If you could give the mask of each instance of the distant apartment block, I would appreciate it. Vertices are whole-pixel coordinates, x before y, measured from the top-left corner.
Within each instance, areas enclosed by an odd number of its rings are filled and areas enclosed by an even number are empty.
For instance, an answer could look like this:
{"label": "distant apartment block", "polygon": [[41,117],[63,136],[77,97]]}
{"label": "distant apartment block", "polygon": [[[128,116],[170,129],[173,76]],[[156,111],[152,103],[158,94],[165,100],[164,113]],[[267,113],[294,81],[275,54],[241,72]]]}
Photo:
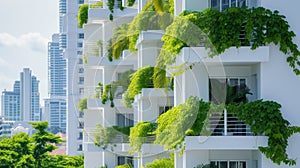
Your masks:
{"label": "distant apartment block", "polygon": [[1,108],[1,114],[4,118],[4,120],[19,121],[41,121],[40,105],[39,103],[40,99],[39,86],[39,82],[36,77],[31,74],[32,73],[30,69],[28,68],[24,68],[22,73],[21,71],[20,75],[20,79],[19,81],[15,81],[13,91],[9,91],[5,90],[2,92],[1,101],[2,105]]}

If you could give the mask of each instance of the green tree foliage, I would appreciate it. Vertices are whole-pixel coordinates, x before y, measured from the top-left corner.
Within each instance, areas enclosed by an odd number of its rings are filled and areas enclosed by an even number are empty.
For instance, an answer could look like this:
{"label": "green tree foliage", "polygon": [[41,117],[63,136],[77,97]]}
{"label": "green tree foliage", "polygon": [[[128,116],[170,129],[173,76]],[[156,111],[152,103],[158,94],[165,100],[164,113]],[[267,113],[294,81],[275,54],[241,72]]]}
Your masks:
{"label": "green tree foliage", "polygon": [[78,27],[81,28],[83,27],[83,24],[87,23],[88,19],[88,11],[89,7],[88,4],[81,4],[79,9],[78,12],[77,21],[78,19]]}
{"label": "green tree foliage", "polygon": [[37,122],[35,123],[31,123],[33,127],[37,132],[30,137],[24,133],[17,134],[10,138],[7,138],[0,140],[0,167],[3,168],[46,168],[50,167],[61,168],[76,168],[83,167],[83,156],[72,156],[72,157],[64,155],[52,155],[48,154],[57,148],[52,143],[58,143],[63,142],[60,137],[46,131],[48,124],[47,122]]}
{"label": "green tree foliage", "polygon": [[78,108],[80,111],[84,111],[84,109],[87,109],[87,98],[83,98],[79,101],[78,106]]}
{"label": "green tree foliage", "polygon": [[33,147],[33,154],[32,154],[35,159],[35,166],[38,167],[43,167],[43,161],[46,157],[48,154],[48,152],[50,152],[57,148],[52,144],[54,143],[60,143],[64,141],[58,136],[55,136],[55,135],[51,133],[46,131],[48,124],[47,122],[33,122],[31,123],[33,127],[33,128],[37,130],[38,131],[34,134],[33,134],[31,138],[32,138],[33,142],[37,142],[36,143]]}

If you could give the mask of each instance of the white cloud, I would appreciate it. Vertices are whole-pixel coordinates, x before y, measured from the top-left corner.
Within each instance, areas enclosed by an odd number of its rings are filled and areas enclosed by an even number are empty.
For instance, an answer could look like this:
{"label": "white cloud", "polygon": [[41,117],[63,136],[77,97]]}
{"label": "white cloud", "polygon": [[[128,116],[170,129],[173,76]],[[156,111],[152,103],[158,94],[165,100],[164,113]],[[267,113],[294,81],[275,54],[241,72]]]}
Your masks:
{"label": "white cloud", "polygon": [[0,33],[0,46],[20,47],[26,48],[38,52],[43,52],[47,51],[47,44],[49,40],[41,35],[40,33],[30,33],[24,34],[19,37],[16,37],[10,34],[6,33]]}

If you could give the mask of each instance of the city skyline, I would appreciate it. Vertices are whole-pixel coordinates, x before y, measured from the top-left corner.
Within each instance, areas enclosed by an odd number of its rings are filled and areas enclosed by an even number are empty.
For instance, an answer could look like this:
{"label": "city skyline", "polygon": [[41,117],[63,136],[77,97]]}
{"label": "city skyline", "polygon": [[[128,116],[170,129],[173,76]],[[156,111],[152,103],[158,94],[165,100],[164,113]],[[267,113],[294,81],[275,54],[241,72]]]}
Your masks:
{"label": "city skyline", "polygon": [[[34,74],[40,81],[40,104],[43,105],[42,100],[48,97],[47,62],[47,45],[50,40],[51,42],[52,33],[59,32],[58,21],[58,0],[27,0],[25,1],[12,0],[8,1],[4,1],[2,6],[0,7],[1,13],[0,19],[5,22],[0,28],[0,90],[12,90],[13,82],[19,77],[19,72],[23,70],[23,68],[30,68]],[[32,8],[33,5],[36,8]]]}

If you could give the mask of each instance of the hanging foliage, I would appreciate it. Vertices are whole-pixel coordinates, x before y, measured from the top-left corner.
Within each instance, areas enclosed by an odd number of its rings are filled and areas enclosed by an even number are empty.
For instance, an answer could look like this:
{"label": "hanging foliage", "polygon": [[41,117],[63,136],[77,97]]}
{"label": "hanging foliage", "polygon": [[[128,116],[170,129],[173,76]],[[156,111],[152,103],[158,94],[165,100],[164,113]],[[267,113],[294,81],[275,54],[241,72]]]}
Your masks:
{"label": "hanging foliage", "polygon": [[78,23],[78,27],[81,28],[83,27],[83,24],[87,23],[88,19],[88,11],[89,7],[88,4],[81,4],[78,11],[78,15],[77,17]]}
{"label": "hanging foliage", "polygon": [[[222,53],[227,49],[233,46],[239,47],[242,46],[251,46],[252,51],[260,46],[264,46],[273,43],[279,46],[280,51],[287,55],[287,61],[289,65],[293,70],[295,74],[299,75],[300,73],[299,67],[300,63],[299,59],[300,53],[295,43],[293,43],[294,32],[289,30],[290,27],[284,16],[279,14],[275,9],[274,13],[270,10],[262,7],[248,9],[246,8],[229,8],[222,12],[215,9],[208,9],[202,12],[193,12],[185,11],[177,17],[171,25],[167,27],[165,35],[161,38],[164,44],[157,60],[156,67],[163,68],[174,63],[176,57],[183,47],[204,46],[208,49],[210,58]],[[154,84],[159,86],[163,85],[160,75],[164,75],[160,70],[154,73]],[[244,37],[240,37],[242,32],[244,33]]]}
{"label": "hanging foliage", "polygon": [[[171,24],[173,19],[173,6],[172,8],[173,3],[170,4],[167,0],[153,0],[149,1],[133,20],[133,21],[127,24],[123,24],[122,26],[118,27],[114,30],[114,34],[111,40],[107,45],[108,55],[109,60],[111,61],[114,59],[119,59],[121,55],[122,51],[129,49],[132,53],[136,52],[137,48],[136,47],[136,43],[141,31],[154,30],[165,30],[167,26]],[[163,9],[164,12],[158,12],[156,8]]]}
{"label": "hanging foliage", "polygon": [[281,105],[273,101],[269,101],[257,100],[257,101],[246,103],[234,103],[227,106],[228,111],[237,113],[239,120],[243,120],[247,124],[250,126],[251,131],[255,134],[263,134],[268,137],[268,147],[259,147],[259,150],[264,153],[267,158],[271,159],[274,163],[279,164],[283,163],[291,166],[296,164],[296,160],[288,158],[286,151],[288,144],[288,138],[295,133],[300,133],[300,127],[290,126],[290,123],[282,117],[282,115],[280,111]]}
{"label": "hanging foliage", "polygon": [[80,111],[84,111],[84,109],[87,109],[87,98],[83,98],[79,101],[78,106],[78,108]]}
{"label": "hanging foliage", "polygon": [[120,95],[116,95],[116,91],[117,91],[118,87],[121,87],[121,91],[122,92],[118,93],[117,94],[121,94],[123,93],[122,91],[127,90],[128,87],[130,82],[129,77],[129,76],[135,72],[135,71],[131,69],[122,73],[121,72],[120,78],[118,81],[114,81],[109,84],[106,84],[103,90],[103,85],[100,81],[98,84],[99,87],[96,88],[96,92],[101,92],[101,94],[102,104],[106,104],[106,103],[109,99],[110,103],[110,107],[114,108],[114,97],[118,96]]}
{"label": "hanging foliage", "polygon": [[206,118],[207,118],[210,107],[210,103],[206,103],[201,100],[201,101],[196,97],[190,97],[185,103],[174,107],[158,117],[157,120],[158,126],[154,133],[156,134],[156,138],[155,143],[162,145],[167,149],[175,149],[179,147],[184,140],[186,134],[191,135],[199,135],[205,123]]}
{"label": "hanging foliage", "polygon": [[146,142],[147,141],[147,137],[152,136],[154,136],[152,132],[154,131],[157,126],[157,124],[155,123],[144,122],[140,122],[135,125],[135,126],[131,128],[130,133],[130,145],[131,151],[141,151],[142,144]]}
{"label": "hanging foliage", "polygon": [[126,92],[125,92],[122,100],[123,102],[126,107],[131,107],[131,105],[134,99],[135,95],[139,94],[143,88],[153,88],[153,82],[152,77],[154,69],[155,68],[148,66],[144,66],[146,67],[141,68],[130,76],[130,83]]}
{"label": "hanging foliage", "polygon": [[[130,127],[122,127],[115,126],[104,128],[101,124],[97,124],[93,134],[94,138],[94,141],[95,145],[102,147],[103,149],[107,149],[110,145],[111,148],[109,149],[113,151],[113,147],[114,147],[116,143],[121,143],[128,142],[129,139]],[[121,136],[122,138],[122,142],[116,142],[115,138],[117,137],[115,136]]]}

